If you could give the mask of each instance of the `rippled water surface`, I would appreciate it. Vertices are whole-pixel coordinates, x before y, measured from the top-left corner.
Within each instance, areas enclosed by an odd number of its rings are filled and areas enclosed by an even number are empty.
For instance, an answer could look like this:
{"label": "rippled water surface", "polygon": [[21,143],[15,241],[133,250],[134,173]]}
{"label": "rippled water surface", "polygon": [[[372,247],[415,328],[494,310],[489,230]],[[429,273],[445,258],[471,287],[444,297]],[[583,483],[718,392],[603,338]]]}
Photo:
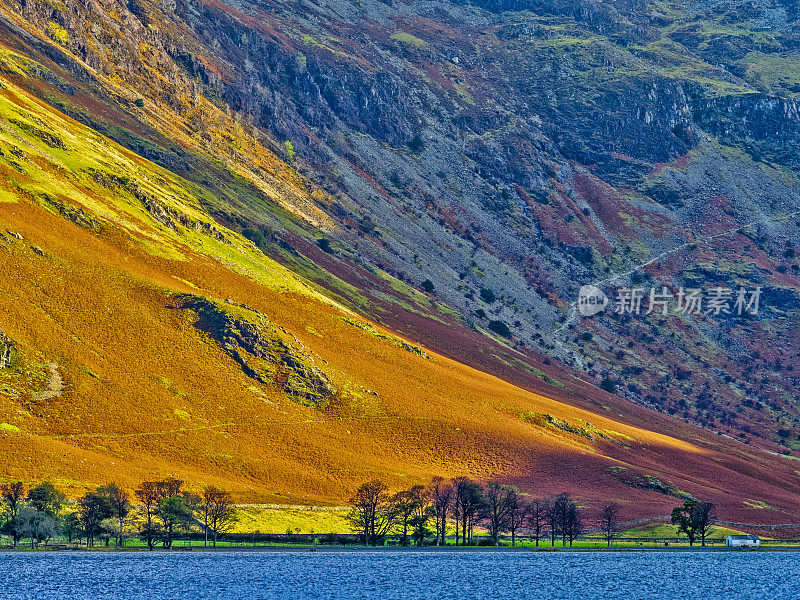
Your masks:
{"label": "rippled water surface", "polygon": [[74,598],[171,599],[240,598],[247,600],[298,598],[389,599],[538,598],[712,599],[757,595],[761,598],[800,598],[800,552],[616,552],[610,553],[452,552],[195,552],[188,553],[106,552],[0,553],[0,594],[6,599],[70,599]]}

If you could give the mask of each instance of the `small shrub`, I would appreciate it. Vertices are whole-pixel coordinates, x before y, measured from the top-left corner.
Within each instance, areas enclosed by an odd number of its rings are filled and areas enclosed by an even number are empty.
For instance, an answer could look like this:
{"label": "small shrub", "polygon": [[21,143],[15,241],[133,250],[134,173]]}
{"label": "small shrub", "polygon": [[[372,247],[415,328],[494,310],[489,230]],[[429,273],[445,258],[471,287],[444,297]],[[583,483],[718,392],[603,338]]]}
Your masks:
{"label": "small shrub", "polygon": [[418,154],[425,149],[425,142],[418,133],[408,143],[408,147],[414,154]]}
{"label": "small shrub", "polygon": [[429,279],[425,279],[421,284],[424,291],[429,294],[433,294],[435,291],[435,285]]}
{"label": "small shrub", "polygon": [[143,108],[145,105],[145,100],[142,98],[137,98],[134,102],[135,106],[141,108]]}
{"label": "small shrub", "polygon": [[489,322],[488,328],[493,332],[504,337],[509,338],[511,337],[511,333],[509,328],[503,321],[497,320],[493,320]]}
{"label": "small shrub", "polygon": [[496,300],[496,296],[492,289],[485,288],[480,289],[480,297],[486,302],[490,304],[494,303]]}
{"label": "small shrub", "polygon": [[258,247],[260,248],[266,245],[266,240],[264,235],[262,231],[257,229],[249,228],[242,231],[242,235],[245,237]]}
{"label": "small shrub", "polygon": [[394,171],[389,175],[389,180],[393,186],[399,189],[403,187],[403,183],[398,171]]}
{"label": "small shrub", "polygon": [[361,219],[359,223],[359,227],[363,233],[368,235],[376,233],[376,226],[374,222],[370,216],[366,216]]}
{"label": "small shrub", "polygon": [[317,241],[317,246],[322,250],[327,253],[331,254],[333,253],[333,249],[330,242],[327,238],[322,238]]}
{"label": "small shrub", "polygon": [[610,393],[615,393],[616,389],[616,382],[608,378],[604,378],[600,384],[600,388]]}
{"label": "small shrub", "polygon": [[57,23],[53,21],[49,21],[47,24],[47,35],[55,42],[62,46],[66,46],[69,42],[69,35],[67,31]]}

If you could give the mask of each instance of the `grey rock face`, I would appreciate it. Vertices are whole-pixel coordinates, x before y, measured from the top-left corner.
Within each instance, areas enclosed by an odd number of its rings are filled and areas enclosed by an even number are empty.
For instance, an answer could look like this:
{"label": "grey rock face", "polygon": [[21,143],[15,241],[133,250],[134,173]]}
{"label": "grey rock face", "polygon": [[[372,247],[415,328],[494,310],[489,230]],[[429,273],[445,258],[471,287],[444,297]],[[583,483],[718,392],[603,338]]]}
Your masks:
{"label": "grey rock face", "polygon": [[[317,407],[324,406],[338,391],[323,370],[313,364],[314,360],[306,351],[286,339],[286,334],[270,323],[263,315],[253,310],[231,305],[227,311],[224,303],[216,303],[200,296],[184,295],[177,297],[176,302],[179,307],[194,311],[198,318],[196,327],[219,345],[221,349],[238,363],[246,375],[263,384],[278,386],[295,401]],[[251,320],[232,314],[236,308],[236,313],[246,314]]]}

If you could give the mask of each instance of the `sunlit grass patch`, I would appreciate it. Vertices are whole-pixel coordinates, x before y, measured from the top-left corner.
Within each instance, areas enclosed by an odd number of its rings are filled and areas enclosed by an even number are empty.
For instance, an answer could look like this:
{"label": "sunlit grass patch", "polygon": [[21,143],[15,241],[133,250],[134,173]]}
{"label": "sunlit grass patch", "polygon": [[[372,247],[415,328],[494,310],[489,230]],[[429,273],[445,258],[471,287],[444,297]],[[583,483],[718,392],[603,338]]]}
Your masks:
{"label": "sunlit grass patch", "polygon": [[273,507],[265,505],[262,506],[248,506],[236,508],[238,520],[233,531],[242,533],[253,532],[283,534],[290,532],[300,534],[352,533],[351,527],[345,518],[348,511],[344,508],[312,507]]}

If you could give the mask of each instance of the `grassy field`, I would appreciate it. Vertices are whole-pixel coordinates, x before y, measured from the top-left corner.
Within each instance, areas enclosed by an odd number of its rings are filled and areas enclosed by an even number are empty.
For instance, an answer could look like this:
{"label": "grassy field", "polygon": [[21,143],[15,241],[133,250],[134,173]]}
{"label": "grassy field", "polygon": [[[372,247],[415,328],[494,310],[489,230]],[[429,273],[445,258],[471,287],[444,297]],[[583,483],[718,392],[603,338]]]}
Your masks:
{"label": "grassy field", "polygon": [[265,506],[245,506],[237,509],[237,522],[232,531],[238,533],[249,533],[253,532],[266,533],[284,534],[290,531],[296,534],[307,534],[324,533],[347,534],[352,532],[349,523],[344,519],[349,509],[334,507],[313,507],[281,508]]}

